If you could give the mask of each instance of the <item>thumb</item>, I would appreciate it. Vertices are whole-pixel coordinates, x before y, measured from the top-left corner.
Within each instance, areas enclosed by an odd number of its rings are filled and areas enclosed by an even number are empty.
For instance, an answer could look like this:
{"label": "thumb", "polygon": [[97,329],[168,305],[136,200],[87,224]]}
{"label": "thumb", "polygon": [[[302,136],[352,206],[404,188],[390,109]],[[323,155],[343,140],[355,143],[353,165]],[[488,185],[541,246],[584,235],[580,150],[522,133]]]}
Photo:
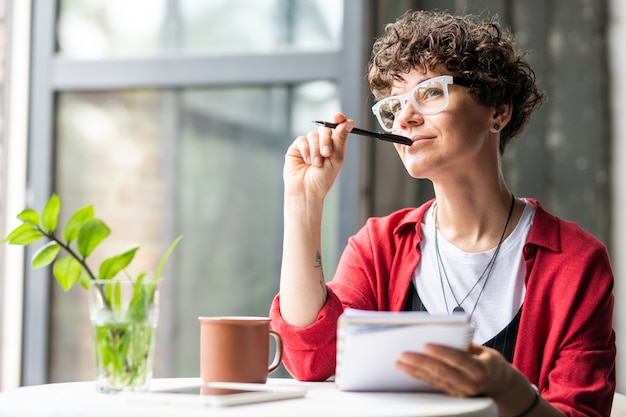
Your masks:
{"label": "thumb", "polygon": [[340,143],[337,144],[345,148],[345,143],[351,130],[355,127],[355,122],[351,119],[347,119],[345,115],[341,113],[336,113],[333,117],[333,122],[337,124],[337,126],[334,130],[333,138],[339,139]]}

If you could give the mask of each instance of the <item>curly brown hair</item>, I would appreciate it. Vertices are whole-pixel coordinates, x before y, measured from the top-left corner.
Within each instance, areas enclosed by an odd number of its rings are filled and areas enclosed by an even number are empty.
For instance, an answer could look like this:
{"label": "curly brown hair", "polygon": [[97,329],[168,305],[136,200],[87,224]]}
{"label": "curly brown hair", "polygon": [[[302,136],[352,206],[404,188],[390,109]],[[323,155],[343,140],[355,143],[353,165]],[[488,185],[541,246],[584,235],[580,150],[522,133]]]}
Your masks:
{"label": "curly brown hair", "polygon": [[392,82],[420,65],[426,71],[445,68],[454,75],[466,77],[472,81],[470,92],[481,104],[490,106],[511,102],[513,111],[511,119],[501,132],[500,153],[513,137],[519,136],[527,123],[531,113],[541,105],[545,93],[537,87],[535,73],[525,59],[526,54],[516,51],[514,37],[509,31],[502,30],[495,16],[485,20],[473,15],[455,16],[441,11],[407,11],[396,23],[386,25],[385,34],[375,41],[369,67],[368,81],[376,101],[389,96]]}

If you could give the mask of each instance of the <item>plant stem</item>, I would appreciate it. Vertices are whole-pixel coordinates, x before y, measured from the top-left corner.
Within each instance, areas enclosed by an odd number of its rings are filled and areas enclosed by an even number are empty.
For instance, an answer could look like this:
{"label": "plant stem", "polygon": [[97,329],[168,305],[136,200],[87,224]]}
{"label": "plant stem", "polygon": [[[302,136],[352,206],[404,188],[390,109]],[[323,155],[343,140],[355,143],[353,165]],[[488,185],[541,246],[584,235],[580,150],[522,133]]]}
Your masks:
{"label": "plant stem", "polygon": [[80,257],[70,246],[69,243],[64,242],[58,238],[52,233],[47,233],[42,229],[38,227],[41,232],[50,239],[56,242],[67,252],[74,258],[78,261],[92,280],[96,280],[95,276],[85,261],[85,259]]}
{"label": "plant stem", "polygon": [[[65,243],[58,238],[52,233],[47,233],[38,227],[41,232],[50,239],[56,242],[66,251],[74,258],[79,262],[89,276],[92,281],[95,281],[96,279],[93,273],[86,263],[84,258],[82,258],[70,247],[69,243]],[[102,295],[105,304],[109,309],[111,306],[110,301],[108,300],[101,287],[99,290]]]}
{"label": "plant stem", "polygon": [[[62,241],[58,238],[52,233],[48,233],[38,227],[41,232],[50,239],[56,242],[75,259],[79,262],[89,276],[92,281],[95,281],[96,279],[93,273],[89,267],[86,263],[84,258],[82,258],[71,248],[69,244]],[[102,295],[105,304],[107,308],[111,308],[110,302],[101,288],[98,289]]]}

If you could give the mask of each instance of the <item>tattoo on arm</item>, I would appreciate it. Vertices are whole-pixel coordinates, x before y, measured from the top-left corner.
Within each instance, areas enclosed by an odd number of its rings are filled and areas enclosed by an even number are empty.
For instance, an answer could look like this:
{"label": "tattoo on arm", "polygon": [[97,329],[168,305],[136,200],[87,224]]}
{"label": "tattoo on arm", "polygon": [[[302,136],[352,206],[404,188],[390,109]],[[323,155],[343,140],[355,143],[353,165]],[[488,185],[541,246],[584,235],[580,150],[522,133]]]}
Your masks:
{"label": "tattoo on arm", "polygon": [[316,253],[315,259],[315,263],[314,267],[317,268],[321,268],[322,266],[322,260],[320,251],[318,250]]}
{"label": "tattoo on arm", "polygon": [[[327,290],[323,273],[323,269],[322,272],[322,277],[320,281],[320,285],[322,289],[322,301],[324,305],[327,299]],[[314,268],[322,268],[322,262],[321,255],[320,251],[317,251],[316,254]]]}
{"label": "tattoo on arm", "polygon": [[326,287],[324,278],[322,276],[322,279],[320,281],[320,285],[322,289],[322,304],[325,304],[327,300],[327,287]]}

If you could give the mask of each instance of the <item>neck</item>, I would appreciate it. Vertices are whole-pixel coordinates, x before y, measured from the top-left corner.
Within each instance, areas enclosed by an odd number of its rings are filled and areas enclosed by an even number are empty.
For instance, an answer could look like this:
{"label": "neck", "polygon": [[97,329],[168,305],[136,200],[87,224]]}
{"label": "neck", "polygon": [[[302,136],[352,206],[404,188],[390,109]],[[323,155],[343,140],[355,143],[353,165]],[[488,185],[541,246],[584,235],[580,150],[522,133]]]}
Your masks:
{"label": "neck", "polygon": [[[436,190],[436,204],[438,228],[440,234],[460,249],[467,252],[484,252],[497,246],[501,237],[511,209],[512,195],[503,183],[503,187],[496,192],[490,194],[484,193],[447,193],[442,190]],[[523,210],[523,203],[514,200],[513,210],[504,234],[505,239],[514,230]]]}

